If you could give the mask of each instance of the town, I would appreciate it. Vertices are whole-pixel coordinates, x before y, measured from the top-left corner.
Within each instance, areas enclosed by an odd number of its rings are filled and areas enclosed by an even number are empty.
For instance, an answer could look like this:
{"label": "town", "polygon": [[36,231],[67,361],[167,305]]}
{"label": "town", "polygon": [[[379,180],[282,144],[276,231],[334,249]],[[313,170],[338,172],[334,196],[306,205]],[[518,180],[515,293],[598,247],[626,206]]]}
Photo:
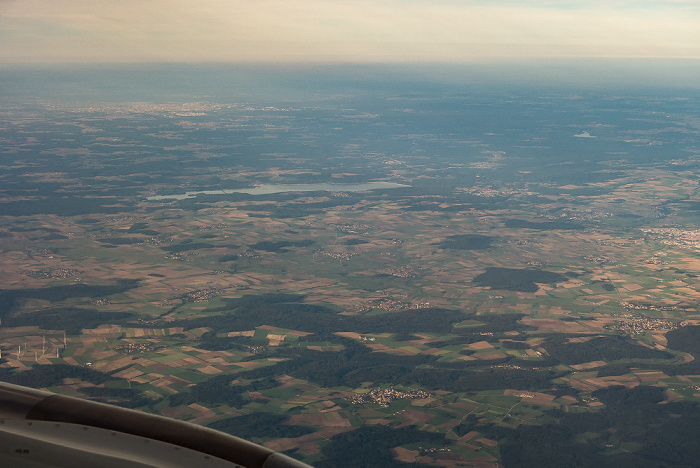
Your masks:
{"label": "town", "polygon": [[382,390],[376,389],[372,390],[367,393],[356,394],[346,398],[347,400],[354,404],[359,404],[376,403],[383,407],[388,407],[391,402],[400,399],[423,399],[432,397],[432,394],[429,393],[422,390],[413,390],[407,392],[396,390],[392,386],[392,388]]}

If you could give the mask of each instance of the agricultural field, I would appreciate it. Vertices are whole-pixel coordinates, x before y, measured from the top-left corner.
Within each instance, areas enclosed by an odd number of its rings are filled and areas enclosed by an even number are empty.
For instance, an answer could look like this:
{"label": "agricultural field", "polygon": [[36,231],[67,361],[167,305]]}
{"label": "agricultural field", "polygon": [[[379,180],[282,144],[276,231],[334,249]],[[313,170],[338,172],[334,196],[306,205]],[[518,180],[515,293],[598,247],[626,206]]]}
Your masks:
{"label": "agricultural field", "polygon": [[698,212],[697,102],[667,97],[537,95],[511,101],[499,94],[457,98],[457,108],[439,96],[383,91],[375,98],[328,95],[306,107],[297,102],[228,101],[148,103],[117,102],[94,105],[8,105],[0,111],[0,319],[1,380],[161,414],[230,432],[318,466],[551,466],[558,465],[643,466],[652,458],[674,467],[694,459],[700,396],[700,270]]}

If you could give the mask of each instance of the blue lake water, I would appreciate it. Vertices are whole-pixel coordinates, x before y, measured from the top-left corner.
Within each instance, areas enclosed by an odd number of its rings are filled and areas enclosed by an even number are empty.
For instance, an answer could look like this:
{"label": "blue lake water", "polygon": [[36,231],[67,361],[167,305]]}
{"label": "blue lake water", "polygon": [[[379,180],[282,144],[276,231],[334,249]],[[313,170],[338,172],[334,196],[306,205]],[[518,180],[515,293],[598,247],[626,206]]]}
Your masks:
{"label": "blue lake water", "polygon": [[147,197],[147,200],[153,201],[171,199],[181,200],[195,197],[198,195],[214,195],[240,193],[254,195],[263,195],[288,192],[311,192],[318,191],[341,192],[357,192],[376,189],[380,189],[409,187],[409,185],[389,182],[368,182],[366,183],[356,183],[352,184],[334,183],[298,184],[271,184],[259,185],[251,188],[195,191],[187,192],[180,194],[163,195]]}

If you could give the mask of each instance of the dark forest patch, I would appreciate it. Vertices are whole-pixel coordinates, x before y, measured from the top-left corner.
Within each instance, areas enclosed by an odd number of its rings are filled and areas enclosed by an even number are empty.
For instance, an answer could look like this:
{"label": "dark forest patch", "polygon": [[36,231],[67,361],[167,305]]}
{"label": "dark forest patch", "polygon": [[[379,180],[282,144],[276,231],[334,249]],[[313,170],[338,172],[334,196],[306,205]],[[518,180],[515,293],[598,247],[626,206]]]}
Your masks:
{"label": "dark forest patch", "polygon": [[351,246],[365,244],[369,243],[370,242],[362,239],[355,238],[351,238],[345,240],[346,245]]}
{"label": "dark forest patch", "polygon": [[239,259],[239,256],[235,254],[228,254],[220,257],[218,260],[219,263],[223,263],[235,261]]}
{"label": "dark forest patch", "polygon": [[42,237],[42,240],[62,240],[67,239],[70,237],[55,233],[53,233],[46,236]]}
{"label": "dark forest patch", "polygon": [[505,227],[510,228],[517,228],[539,230],[582,230],[585,228],[583,225],[569,221],[546,221],[536,222],[519,219],[509,219],[505,221]]}
{"label": "dark forest patch", "polygon": [[492,247],[491,244],[496,238],[495,237],[476,234],[464,234],[460,235],[455,235],[447,237],[446,239],[436,244],[441,248],[445,249],[464,250],[484,250]]}
{"label": "dark forest patch", "polygon": [[395,460],[391,449],[398,446],[415,443],[420,443],[425,446],[438,448],[447,445],[443,435],[421,431],[411,428],[390,428],[378,425],[360,427],[352,431],[343,433],[332,437],[329,444],[323,447],[322,452],[326,459],[314,464],[319,468],[341,467],[346,468],[392,468],[417,466],[414,464],[405,463]]}
{"label": "dark forest patch", "polygon": [[582,343],[567,343],[564,337],[555,337],[543,345],[549,355],[565,364],[579,364],[596,361],[611,361],[623,359],[668,359],[673,356],[669,353],[645,347],[619,336],[600,336]]}
{"label": "dark forest patch", "polygon": [[183,243],[175,245],[161,247],[161,249],[167,252],[174,253],[178,253],[187,251],[203,249],[215,247],[214,245],[208,243],[198,242],[183,242]]}
{"label": "dark forest patch", "polygon": [[64,364],[40,365],[36,364],[29,370],[16,373],[9,369],[0,369],[0,379],[5,382],[16,384],[33,388],[43,388],[61,384],[65,378],[77,379],[95,384],[101,384],[114,378],[109,375],[89,368]]}
{"label": "dark forest patch", "polygon": [[42,214],[53,214],[61,216],[74,216],[92,214],[113,214],[133,211],[135,203],[123,201],[118,202],[111,198],[56,197],[38,200],[21,200],[0,204],[0,212],[7,216],[26,216]]}
{"label": "dark forest patch", "polygon": [[135,314],[124,312],[103,312],[91,309],[55,307],[35,312],[16,315],[4,318],[4,324],[12,327],[27,326],[36,326],[41,329],[50,330],[64,330],[69,335],[79,335],[82,329],[88,329],[95,328],[103,324],[111,324],[124,323],[133,317]]}
{"label": "dark forest patch", "polygon": [[307,247],[313,244],[315,242],[312,240],[288,241],[269,241],[261,241],[248,247],[254,250],[260,250],[275,253],[281,253],[289,251],[288,247]]}
{"label": "dark forest patch", "polygon": [[[303,296],[288,294],[266,294],[257,296],[246,296],[235,299],[225,299],[226,306],[206,311],[212,313],[220,312],[221,315],[178,321],[178,325],[189,329],[206,326],[216,331],[248,330],[261,325],[269,325],[289,329],[318,333],[331,333],[343,331],[354,331],[360,333],[407,333],[422,332],[449,333],[453,325],[469,317],[465,313],[455,310],[434,308],[428,309],[412,309],[369,316],[365,315],[355,316],[340,315],[330,308],[319,305],[302,303]],[[504,321],[511,324],[514,316],[508,316]],[[493,321],[498,321],[495,315]]]}
{"label": "dark forest patch", "polygon": [[59,302],[70,298],[79,297],[87,297],[91,298],[102,297],[106,297],[111,295],[125,292],[138,286],[139,280],[123,279],[119,279],[116,284],[110,285],[100,285],[78,284],[67,285],[42,288],[29,288],[13,290],[0,290],[0,318],[4,318],[10,312],[14,305],[15,299],[38,299],[53,302]]}
{"label": "dark forest patch", "polygon": [[[597,412],[566,413],[556,410],[550,411],[560,422],[537,426],[521,426],[516,430],[493,426],[475,426],[488,437],[505,439],[501,449],[504,465],[524,468],[550,466],[594,466],[604,468],[663,468],[696,466],[700,455],[700,446],[697,442],[697,428],[700,423],[700,409],[695,402],[672,402],[662,405],[658,403],[664,400],[664,388],[643,386],[630,389],[619,386],[596,390],[592,395],[605,404],[604,408]],[[608,447],[618,447],[623,444],[628,447],[625,451],[611,450]],[[589,437],[581,437],[586,432]]]}
{"label": "dark forest patch", "polygon": [[117,246],[120,245],[130,245],[142,243],[144,242],[144,238],[138,237],[140,238],[132,237],[123,237],[119,238],[115,237],[111,237],[107,238],[98,239],[100,243]]}
{"label": "dark forest patch", "polygon": [[497,289],[524,292],[535,292],[539,289],[536,283],[542,283],[551,284],[569,280],[565,275],[544,270],[534,269],[515,269],[499,267],[490,267],[483,273],[474,278],[473,282],[480,286],[487,286],[493,289]]}
{"label": "dark forest patch", "polygon": [[695,325],[693,326],[686,326],[668,332],[666,335],[668,342],[668,348],[681,351],[687,352],[693,355],[696,359],[700,359],[700,326]]}
{"label": "dark forest patch", "polygon": [[551,387],[551,379],[558,376],[557,372],[546,370],[495,368],[491,365],[504,363],[509,360],[505,358],[502,362],[496,361],[489,362],[487,367],[483,367],[484,363],[471,363],[474,361],[465,361],[466,365],[459,363],[452,367],[461,367],[457,368],[449,368],[451,363],[444,364],[438,368],[417,368],[399,378],[399,382],[405,385],[412,385],[419,384],[425,388],[445,390],[456,392],[493,390],[507,388],[532,391],[545,389]]}
{"label": "dark forest patch", "polygon": [[259,412],[225,419],[223,419],[212,423],[207,427],[246,439],[265,438],[293,438],[302,436],[314,432],[313,428],[305,426],[292,425],[284,424],[289,419],[283,416],[269,413]]}
{"label": "dark forest patch", "polygon": [[138,280],[120,280],[116,285],[99,286],[83,284],[77,284],[44,288],[31,288],[0,291],[0,317],[3,321],[3,325],[12,326],[37,326],[43,329],[65,330],[69,334],[79,334],[81,329],[88,328],[93,328],[106,323],[123,323],[131,318],[134,314],[123,312],[102,312],[90,309],[85,309],[73,307],[54,307],[30,313],[12,315],[12,310],[17,300],[26,299],[38,299],[53,302],[59,302],[76,297],[103,298],[111,295],[125,292],[138,286]]}

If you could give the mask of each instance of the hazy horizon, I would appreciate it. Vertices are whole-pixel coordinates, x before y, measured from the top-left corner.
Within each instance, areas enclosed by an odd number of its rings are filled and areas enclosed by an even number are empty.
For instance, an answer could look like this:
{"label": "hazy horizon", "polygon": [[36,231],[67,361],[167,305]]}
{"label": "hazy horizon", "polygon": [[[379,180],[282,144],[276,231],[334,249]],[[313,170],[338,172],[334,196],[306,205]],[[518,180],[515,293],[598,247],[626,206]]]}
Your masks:
{"label": "hazy horizon", "polygon": [[78,105],[92,102],[175,101],[203,100],[220,102],[285,100],[290,101],[317,99],[345,93],[452,93],[456,95],[475,93],[507,92],[528,89],[537,94],[556,93],[616,92],[624,93],[666,89],[671,93],[693,93],[699,89],[700,60],[630,60],[612,59],[580,60],[547,60],[470,64],[333,64],[185,63],[77,64],[0,64],[0,98],[7,100],[36,100]]}

